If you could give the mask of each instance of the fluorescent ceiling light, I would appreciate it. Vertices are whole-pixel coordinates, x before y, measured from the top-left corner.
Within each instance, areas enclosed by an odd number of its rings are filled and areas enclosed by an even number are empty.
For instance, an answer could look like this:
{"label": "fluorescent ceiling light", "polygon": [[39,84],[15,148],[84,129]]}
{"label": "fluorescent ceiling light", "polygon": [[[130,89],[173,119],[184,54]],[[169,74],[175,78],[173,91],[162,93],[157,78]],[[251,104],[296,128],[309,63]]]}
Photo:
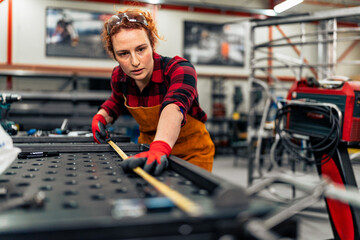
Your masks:
{"label": "fluorescent ceiling light", "polygon": [[148,2],[151,4],[158,4],[162,1],[158,0],[149,0]]}
{"label": "fluorescent ceiling light", "polygon": [[301,3],[302,2],[304,1],[302,0],[286,0],[282,2],[274,7],[274,11],[278,13],[284,12],[285,11]]}

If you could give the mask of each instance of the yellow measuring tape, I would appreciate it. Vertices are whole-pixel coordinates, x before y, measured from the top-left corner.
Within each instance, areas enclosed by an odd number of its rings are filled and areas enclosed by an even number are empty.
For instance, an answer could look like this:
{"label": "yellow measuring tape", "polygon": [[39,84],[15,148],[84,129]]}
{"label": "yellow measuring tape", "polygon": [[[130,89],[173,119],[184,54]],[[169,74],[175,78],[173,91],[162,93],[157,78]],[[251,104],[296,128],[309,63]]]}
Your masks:
{"label": "yellow measuring tape", "polygon": [[[202,209],[195,203],[178,192],[172,189],[165,184],[159,181],[155,178],[146,172],[141,168],[137,167],[133,169],[133,171],[140,176],[149,183],[156,189],[171,200],[176,206],[188,214],[192,216],[198,216],[202,213]],[[126,160],[128,157],[112,140],[108,141],[109,145],[114,149],[123,160]]]}

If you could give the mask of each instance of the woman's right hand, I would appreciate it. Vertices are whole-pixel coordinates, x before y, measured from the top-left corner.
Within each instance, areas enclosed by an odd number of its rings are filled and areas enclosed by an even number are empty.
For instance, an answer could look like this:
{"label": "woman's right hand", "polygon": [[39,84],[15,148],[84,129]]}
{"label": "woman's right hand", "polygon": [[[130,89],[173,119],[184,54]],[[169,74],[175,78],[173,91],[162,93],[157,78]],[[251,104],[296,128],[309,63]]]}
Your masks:
{"label": "woman's right hand", "polygon": [[96,114],[93,118],[92,123],[92,130],[94,141],[100,144],[101,143],[106,143],[109,139],[110,141],[110,135],[107,129],[106,130],[106,125],[107,123],[104,116],[100,114]]}

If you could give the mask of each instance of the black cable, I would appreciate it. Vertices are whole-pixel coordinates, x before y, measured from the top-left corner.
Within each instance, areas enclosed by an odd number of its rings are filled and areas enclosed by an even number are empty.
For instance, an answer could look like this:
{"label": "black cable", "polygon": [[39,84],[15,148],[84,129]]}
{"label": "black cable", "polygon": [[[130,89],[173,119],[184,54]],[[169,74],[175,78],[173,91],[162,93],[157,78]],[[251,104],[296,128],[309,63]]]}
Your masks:
{"label": "black cable", "polygon": [[[310,147],[301,147],[294,143],[293,142],[294,138],[290,136],[289,132],[285,130],[283,130],[287,133],[286,135],[282,134],[281,135],[281,136],[284,141],[286,149],[290,152],[294,154],[299,158],[303,160],[310,161],[312,160],[308,158],[305,158],[299,154],[298,153],[299,150],[308,150],[314,152],[321,152],[327,149],[331,146],[334,146],[331,149],[330,153],[322,157],[320,160],[321,161],[332,156],[334,154],[337,141],[338,137],[338,134],[336,134],[336,137],[331,139],[333,140],[325,146],[318,148],[318,147],[323,145],[326,141],[328,141],[336,129],[337,128],[334,120],[332,125],[331,130],[327,136],[323,137],[323,139],[318,143]],[[324,111],[325,115],[329,116],[326,111],[325,113]]]}
{"label": "black cable", "polygon": [[[290,141],[289,142],[292,146],[293,147],[298,149],[299,150],[311,150],[317,152],[321,152],[327,149],[329,147],[326,145],[321,148],[316,148],[320,146],[321,146],[329,139],[331,139],[332,134],[333,136],[334,131],[338,129],[335,124],[337,121],[337,119],[334,119],[334,121],[331,121],[332,123],[331,131],[329,131],[328,135],[323,137],[321,141],[310,147],[299,147],[298,145],[294,144]],[[336,138],[332,138],[334,139],[328,145],[332,146],[331,145],[336,141]],[[291,131],[287,131],[286,129],[282,130],[287,133],[291,133]],[[322,114],[324,115],[324,113],[320,113],[318,114]],[[325,115],[330,116],[326,114],[325,112],[325,114]],[[312,112],[314,112],[313,110]]]}
{"label": "black cable", "polygon": [[[289,154],[296,159],[304,161],[308,164],[312,164],[314,161],[312,158],[301,155],[300,152],[305,150],[309,153],[314,156],[314,153],[320,153],[326,150],[330,150],[327,154],[318,159],[315,159],[315,163],[318,165],[324,164],[330,160],[335,153],[338,145],[341,139],[341,126],[338,117],[333,113],[332,108],[324,106],[300,106],[297,104],[289,104],[277,111],[275,122],[275,131],[279,134],[282,145]],[[306,128],[304,132],[298,133],[302,135],[308,135],[309,137],[313,137],[319,140],[317,143],[311,142],[313,144],[308,147],[300,146],[298,142],[302,140],[293,136],[294,130],[288,129],[286,124],[284,128],[279,127],[283,123],[290,123],[288,116],[292,114],[301,107],[301,112],[310,112],[324,116],[323,119],[327,119],[329,122],[329,131],[322,137],[312,135],[322,135],[320,134],[315,134],[311,135]],[[293,198],[287,198],[279,195],[267,188],[266,188],[273,197],[281,201],[286,202],[304,199],[304,196]]]}
{"label": "black cable", "polygon": [[[330,156],[332,156],[335,151],[337,144],[339,141],[340,135],[337,118],[333,118],[333,115],[327,110],[324,111],[324,107],[320,108],[314,106],[314,107],[308,109],[313,111],[314,113],[314,109],[316,109],[318,114],[322,114],[329,118],[332,125],[330,130],[327,136],[323,137],[323,139],[318,143],[309,148],[305,147],[301,147],[293,143],[292,142],[294,138],[289,136],[291,132],[291,131],[282,130],[287,133],[284,137],[284,134],[281,134],[282,139],[284,140],[285,146],[289,151],[304,160],[309,161],[309,159],[302,156],[298,154],[298,150],[309,150],[315,152],[320,152],[328,148],[333,145],[334,147],[335,148],[331,148],[331,150],[329,154],[325,155],[321,160],[328,158]],[[336,132],[335,136],[330,143],[321,148],[317,148],[327,141],[336,130]],[[286,111],[283,112],[279,114],[282,117],[291,112],[291,105],[290,105],[286,107]],[[296,151],[292,151],[292,149],[295,149]]]}
{"label": "black cable", "polygon": [[[300,151],[306,150],[312,153],[320,153],[325,150],[329,150],[329,152],[320,158],[315,159],[315,163],[319,165],[323,164],[329,161],[335,153],[338,145],[341,139],[341,125],[337,116],[333,112],[332,108],[324,106],[304,105],[299,105],[290,103],[285,106],[277,111],[275,122],[275,128],[285,149],[299,159],[305,161],[309,163],[313,162],[313,159],[305,156],[300,155]],[[329,130],[327,134],[321,137],[316,137],[320,141],[308,147],[299,146],[296,142],[299,142],[300,139],[293,136],[294,131],[285,127],[281,128],[281,124],[289,123],[288,117],[295,113],[296,110],[301,107],[301,112],[309,112],[323,116],[323,119],[328,120],[329,126]],[[299,134],[306,135],[312,137],[310,133],[305,128],[304,132]]]}

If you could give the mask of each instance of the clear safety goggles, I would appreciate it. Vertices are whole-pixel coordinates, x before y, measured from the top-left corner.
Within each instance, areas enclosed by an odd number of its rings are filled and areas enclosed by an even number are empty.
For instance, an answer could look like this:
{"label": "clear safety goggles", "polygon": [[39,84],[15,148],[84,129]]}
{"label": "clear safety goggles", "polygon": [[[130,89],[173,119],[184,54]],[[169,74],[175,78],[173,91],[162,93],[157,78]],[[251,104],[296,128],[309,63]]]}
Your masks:
{"label": "clear safety goggles", "polygon": [[107,32],[109,36],[112,29],[114,26],[122,24],[122,23],[125,17],[129,22],[131,22],[140,23],[145,25],[146,27],[148,24],[145,17],[142,13],[134,12],[125,12],[117,15],[113,15],[108,21],[107,30]]}

